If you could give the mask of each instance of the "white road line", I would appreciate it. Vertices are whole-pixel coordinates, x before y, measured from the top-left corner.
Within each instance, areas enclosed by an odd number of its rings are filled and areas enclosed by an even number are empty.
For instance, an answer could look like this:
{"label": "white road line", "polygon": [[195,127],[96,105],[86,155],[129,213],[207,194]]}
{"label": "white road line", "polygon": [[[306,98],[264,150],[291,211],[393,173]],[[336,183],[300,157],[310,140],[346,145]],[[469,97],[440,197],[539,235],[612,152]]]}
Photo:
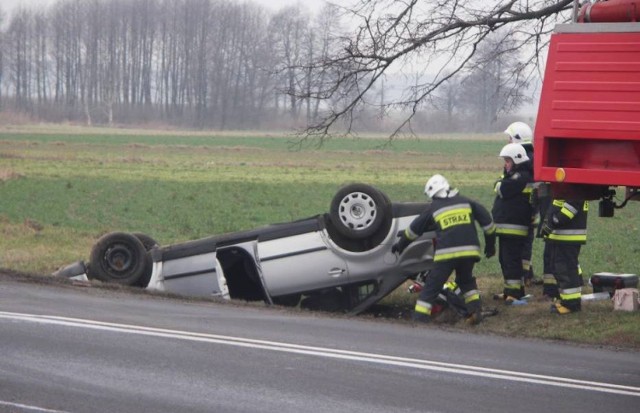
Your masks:
{"label": "white road line", "polygon": [[16,313],[0,312],[0,318],[48,324],[127,333],[219,344],[323,357],[359,361],[464,375],[569,388],[640,397],[640,387],[613,384],[534,374],[466,365],[384,355],[380,354],[359,352],[270,341],[250,339],[236,337],[148,327],[62,317]]}
{"label": "white road line", "polygon": [[45,409],[47,408],[42,408],[35,406],[27,405],[16,403],[9,402],[0,400],[0,406],[7,406],[29,411],[49,413],[68,413],[68,412],[57,410]]}

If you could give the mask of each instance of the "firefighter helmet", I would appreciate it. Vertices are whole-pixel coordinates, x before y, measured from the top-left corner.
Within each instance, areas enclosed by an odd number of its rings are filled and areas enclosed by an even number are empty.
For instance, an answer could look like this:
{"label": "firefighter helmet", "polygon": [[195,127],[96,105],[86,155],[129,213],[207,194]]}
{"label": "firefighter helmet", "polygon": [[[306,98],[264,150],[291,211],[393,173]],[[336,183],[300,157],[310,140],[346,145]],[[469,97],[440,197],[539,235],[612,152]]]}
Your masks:
{"label": "firefighter helmet", "polygon": [[441,174],[436,174],[431,177],[426,183],[424,192],[429,198],[440,197],[445,198],[448,190],[450,190],[450,186],[447,180]]}
{"label": "firefighter helmet", "polygon": [[504,132],[504,133],[508,135],[512,143],[533,143],[533,134],[532,130],[526,123],[517,121],[510,124]]}
{"label": "firefighter helmet", "polygon": [[505,145],[500,152],[499,157],[506,157],[511,158],[516,165],[529,161],[529,157],[528,157],[524,148],[521,144],[515,143],[510,143]]}

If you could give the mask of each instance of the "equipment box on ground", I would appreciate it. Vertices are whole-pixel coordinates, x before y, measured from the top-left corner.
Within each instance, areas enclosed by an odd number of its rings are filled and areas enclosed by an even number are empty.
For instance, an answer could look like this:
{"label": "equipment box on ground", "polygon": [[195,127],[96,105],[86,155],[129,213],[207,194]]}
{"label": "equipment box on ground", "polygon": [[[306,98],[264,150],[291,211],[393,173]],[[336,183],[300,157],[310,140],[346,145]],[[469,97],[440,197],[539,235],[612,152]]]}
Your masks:
{"label": "equipment box on ground", "polygon": [[595,273],[590,279],[590,284],[592,285],[594,293],[601,292],[608,292],[612,293],[616,290],[626,288],[637,288],[638,284],[638,275],[634,274],[625,274],[605,272],[601,272],[599,273]]}

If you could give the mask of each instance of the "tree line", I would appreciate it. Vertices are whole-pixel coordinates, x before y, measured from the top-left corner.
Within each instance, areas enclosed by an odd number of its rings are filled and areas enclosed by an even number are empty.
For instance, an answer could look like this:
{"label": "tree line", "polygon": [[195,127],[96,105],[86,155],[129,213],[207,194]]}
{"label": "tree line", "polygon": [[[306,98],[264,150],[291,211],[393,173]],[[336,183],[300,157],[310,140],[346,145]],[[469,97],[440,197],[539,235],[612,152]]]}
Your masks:
{"label": "tree line", "polygon": [[[225,129],[276,129],[307,126],[325,115],[328,107],[315,93],[340,83],[340,72],[324,70],[315,62],[330,61],[343,46],[349,33],[341,23],[341,10],[329,4],[314,16],[297,7],[287,7],[273,13],[253,3],[228,0],[60,0],[48,8],[40,9],[19,8],[3,19],[0,34],[0,110],[21,112],[46,121],[74,121],[89,124],[166,124],[179,127]],[[519,79],[499,79],[514,68],[498,63],[517,59],[497,59],[489,47],[483,58],[486,64],[477,63],[466,86],[462,77],[455,78],[434,95],[430,105],[414,123],[421,130],[464,129],[462,119],[481,118],[485,129],[490,129],[496,116],[510,113],[527,101],[499,103],[515,87],[526,87],[527,82]],[[384,114],[373,109],[360,113],[359,123],[364,129],[384,128]],[[393,93],[384,89],[384,83],[372,93],[384,105],[384,96]],[[349,93],[331,99],[350,99]],[[466,93],[472,86],[474,99]]]}

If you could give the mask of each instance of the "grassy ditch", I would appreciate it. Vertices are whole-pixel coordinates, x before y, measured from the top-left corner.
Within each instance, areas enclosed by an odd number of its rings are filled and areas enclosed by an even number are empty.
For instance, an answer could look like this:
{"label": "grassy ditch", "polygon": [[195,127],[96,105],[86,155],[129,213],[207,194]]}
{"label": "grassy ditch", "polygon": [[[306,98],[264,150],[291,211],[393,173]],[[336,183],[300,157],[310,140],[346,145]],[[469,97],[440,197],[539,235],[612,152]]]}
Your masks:
{"label": "grassy ditch", "polygon": [[[80,259],[86,259],[95,240],[104,233],[117,230],[147,233],[163,245],[307,217],[327,211],[332,197],[343,183],[364,182],[377,186],[397,201],[423,201],[423,183],[432,173],[443,173],[464,194],[477,199],[489,208],[492,203],[492,184],[501,170],[501,160],[496,156],[505,141],[501,135],[471,136],[440,136],[398,140],[390,143],[383,138],[335,139],[319,148],[310,144],[294,150],[294,138],[253,134],[174,134],[167,132],[94,130],[55,127],[51,130],[21,129],[0,131],[0,267],[31,273],[48,274],[61,266]],[[501,291],[501,277],[497,258],[479,262],[476,272],[487,305],[499,307],[500,313],[477,327],[478,331],[515,336],[525,336],[640,349],[640,314],[614,312],[610,301],[586,303],[582,314],[559,318],[548,314],[548,303],[539,300],[541,287],[535,286],[530,290],[535,297],[529,306],[505,308],[491,300],[491,293]],[[580,256],[586,280],[591,273],[603,271],[638,273],[640,217],[637,203],[632,202],[612,218],[597,218],[597,203],[592,203],[589,221],[589,241]],[[402,287],[385,299],[379,308],[395,310],[401,319],[416,298]],[[542,241],[534,244],[534,269],[541,269]]]}

